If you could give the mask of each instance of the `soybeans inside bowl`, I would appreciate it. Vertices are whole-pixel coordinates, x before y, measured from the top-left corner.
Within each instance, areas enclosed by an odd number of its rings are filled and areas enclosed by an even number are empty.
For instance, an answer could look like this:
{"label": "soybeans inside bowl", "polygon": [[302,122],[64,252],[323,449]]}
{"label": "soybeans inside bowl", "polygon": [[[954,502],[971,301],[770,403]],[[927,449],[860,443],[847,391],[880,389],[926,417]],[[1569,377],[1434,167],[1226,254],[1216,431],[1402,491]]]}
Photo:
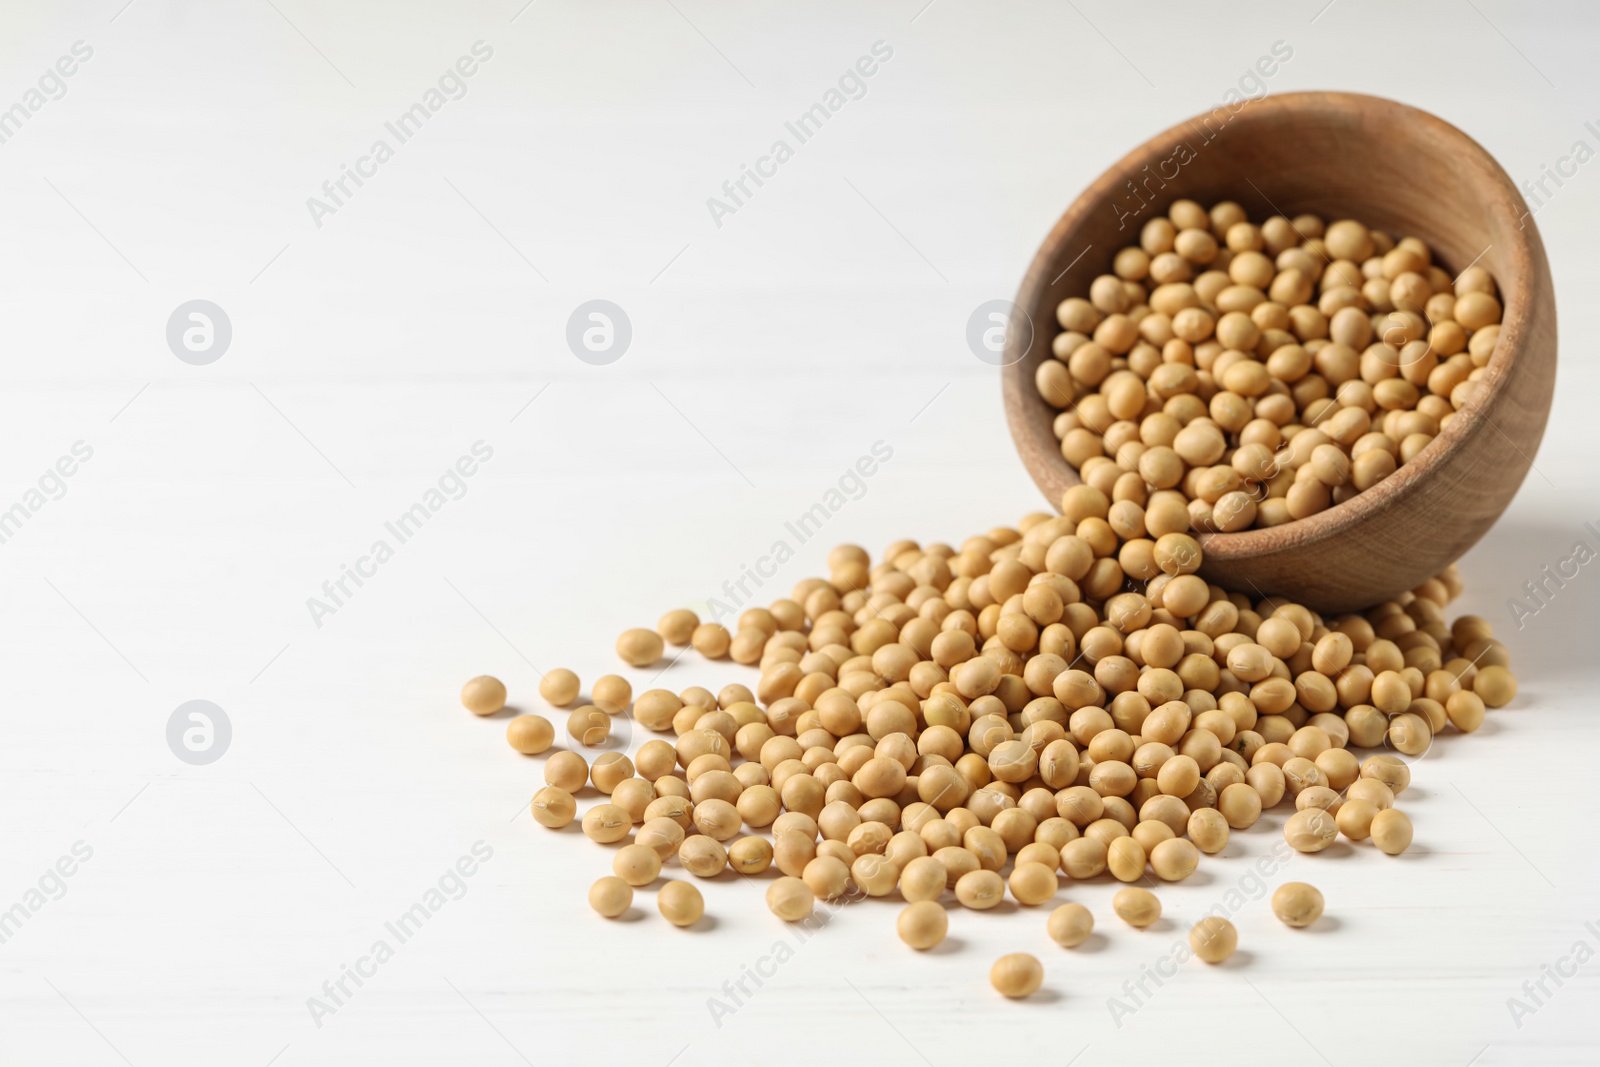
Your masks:
{"label": "soybeans inside bowl", "polygon": [[1058,413],[1051,425],[1064,457],[1109,503],[1111,524],[1127,539],[1177,532],[1232,532],[1308,518],[1375,486],[1422,452],[1475,399],[1498,339],[1502,310],[1493,278],[1475,264],[1452,277],[1422,240],[1371,229],[1356,219],[1271,215],[1257,222],[1234,200],[1207,206],[1180,199],[1141,226],[1137,240],[1116,252],[1111,270],[1057,306],[1052,355],[1035,369],[1036,391]]}
{"label": "soybeans inside bowl", "polygon": [[[1458,280],[1492,293],[1502,312],[1485,361],[1470,389],[1427,394],[1451,402],[1452,414],[1436,409],[1440,429],[1427,440],[1402,432],[1394,471],[1378,479],[1376,457],[1346,474],[1332,452],[1323,452],[1322,472],[1352,488],[1330,485],[1302,487],[1290,513],[1287,490],[1267,510],[1265,525],[1227,514],[1227,530],[1197,532],[1205,547],[1204,577],[1227,588],[1253,594],[1266,589],[1327,611],[1357,610],[1412,589],[1453,562],[1477,541],[1509,503],[1533,463],[1553,392],[1556,339],[1553,290],[1543,246],[1525,201],[1495,160],[1467,135],[1435,116],[1386,99],[1343,93],[1291,93],[1255,100],[1219,126],[1204,115],[1159,134],[1112,166],[1073,203],[1048,235],[1023,280],[1008,332],[1003,381],[1008,420],[1025,467],[1057,508],[1066,490],[1085,483],[1055,431],[1061,410],[1039,393],[1040,368],[1055,360],[1062,302],[1075,298],[1094,306],[1092,289],[1103,275],[1126,281],[1115,265],[1120,251],[1138,245],[1152,219],[1165,218],[1186,235],[1183,250],[1203,259],[1211,240],[1226,252],[1228,228],[1179,226],[1173,218],[1234,204],[1261,233],[1264,248],[1312,217],[1323,221],[1322,243],[1343,241],[1343,221],[1427,248],[1427,270],[1412,272],[1427,282],[1431,297],[1445,292],[1433,267],[1447,275],[1452,300]],[[1262,293],[1290,311],[1307,277],[1279,282],[1281,300],[1272,299],[1277,272]],[[1360,268],[1362,293],[1371,261],[1381,275],[1384,254],[1348,259]],[[1261,385],[1255,366],[1236,373],[1245,389]],[[1389,385],[1381,393],[1388,403],[1400,398],[1405,386]],[[1306,424],[1302,404],[1280,427]],[[1147,473],[1171,478],[1157,456]],[[1108,282],[1098,282],[1104,300],[1115,300]],[[1328,273],[1326,263],[1316,269],[1314,286]],[[1271,353],[1249,357],[1264,366]]]}

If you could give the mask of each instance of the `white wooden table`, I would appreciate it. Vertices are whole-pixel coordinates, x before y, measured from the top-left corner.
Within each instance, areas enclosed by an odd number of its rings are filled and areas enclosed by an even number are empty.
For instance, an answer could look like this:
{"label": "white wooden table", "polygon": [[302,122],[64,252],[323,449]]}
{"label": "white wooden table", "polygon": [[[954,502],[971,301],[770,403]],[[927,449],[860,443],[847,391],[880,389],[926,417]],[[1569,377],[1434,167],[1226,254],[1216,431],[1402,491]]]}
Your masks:
{"label": "white wooden table", "polygon": [[[1202,12],[1185,5],[880,3],[819,11],[803,4],[415,2],[88,0],[8,9],[0,42],[0,111],[17,101],[0,156],[8,219],[0,250],[0,516],[0,642],[5,661],[0,757],[0,1062],[24,1064],[800,1063],[868,1047],[889,1062],[947,1065],[1003,1056],[1059,1065],[1153,1062],[1482,1064],[1594,1063],[1598,965],[1600,926],[1591,820],[1598,572],[1586,566],[1518,631],[1507,602],[1600,521],[1591,406],[1600,381],[1585,327],[1600,235],[1600,169],[1562,160],[1593,133],[1595,13],[1482,0],[1410,6],[1319,0]],[[1415,771],[1416,848],[1398,860],[1364,849],[1274,861],[1278,811],[1164,896],[1168,919],[1140,934],[1110,916],[1111,885],[1067,886],[1101,921],[1082,950],[1055,950],[1036,912],[956,913],[947,945],[917,956],[895,940],[891,903],[850,905],[804,943],[735,880],[705,885],[712,930],[598,920],[583,900],[606,855],[576,835],[543,832],[524,809],[541,769],[455,703],[463,679],[489,671],[533,707],[538,670],[613,671],[616,632],[718,594],[785,538],[797,552],[759,590],[780,596],[839,540],[955,539],[1042,507],[1002,426],[997,376],[964,341],[971,310],[1011,292],[1037,240],[1080,187],[1148,133],[1221,100],[1278,41],[1293,51],[1261,89],[1351,88],[1397,96],[1462,124],[1522,180],[1561,170],[1539,209],[1566,324],[1559,394],[1536,470],[1501,525],[1463,561],[1469,609],[1502,626],[1523,690],[1474,737],[1448,737]],[[1167,963],[1188,922],[1238,892],[1239,960],[1221,969]],[[624,308],[633,334],[620,360],[591,366],[567,350],[568,316],[595,298]],[[195,366],[168,349],[167,319],[192,299],[222,307],[233,336],[219,359]],[[195,699],[222,708],[231,734],[221,759],[191,765],[168,748],[168,720]],[[893,453],[804,545],[787,528],[880,440]],[[1288,877],[1320,885],[1331,919],[1312,932],[1286,931],[1259,896]],[[1046,993],[1004,1004],[986,985],[990,961],[1016,949],[1045,958]],[[674,689],[752,677],[687,657],[659,678]],[[810,111],[866,56],[824,123]],[[767,176],[714,212],[748,164]],[[472,474],[428,494],[481,441]],[[386,526],[423,503],[403,541]]]}

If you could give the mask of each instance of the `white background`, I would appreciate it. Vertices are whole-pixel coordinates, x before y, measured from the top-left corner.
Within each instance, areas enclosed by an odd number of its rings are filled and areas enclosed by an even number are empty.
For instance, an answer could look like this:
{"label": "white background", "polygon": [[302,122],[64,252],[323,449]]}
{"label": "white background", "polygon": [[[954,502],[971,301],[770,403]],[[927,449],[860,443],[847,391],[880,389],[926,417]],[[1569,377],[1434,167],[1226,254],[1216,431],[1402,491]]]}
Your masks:
{"label": "white background", "polygon": [[[542,771],[456,703],[462,680],[490,671],[535,709],[537,670],[615,671],[614,634],[720,592],[879,439],[894,457],[761,594],[781,596],[838,541],[955,540],[1043,507],[1003,427],[997,373],[968,352],[965,320],[981,301],[1010,296],[1039,239],[1080,188],[1139,140],[1219,101],[1277,40],[1294,49],[1268,89],[1343,88],[1389,95],[1442,114],[1485,144],[1520,182],[1566,155],[1600,111],[1592,7],[1523,3],[1042,4],[908,0],[869,4],[462,2],[445,5],[263,0],[5,3],[0,38],[0,108],[82,39],[94,55],[0,152],[0,510],[81,439],[94,455],[1,549],[0,910],[18,902],[80,840],[94,853],[0,950],[0,1061],[22,1064],[809,1063],[842,1055],[942,1066],[1000,1057],[1061,1065],[1147,1062],[1497,1064],[1594,1062],[1597,961],[1516,1025],[1506,1001],[1581,940],[1600,950],[1592,781],[1598,573],[1588,568],[1518,633],[1505,602],[1600,519],[1591,407],[1600,383],[1586,324],[1600,276],[1600,168],[1583,168],[1539,212],[1564,315],[1559,392],[1535,470],[1502,523],[1463,562],[1467,609],[1491,617],[1511,648],[1523,691],[1474,737],[1448,736],[1415,771],[1416,847],[1401,859],[1343,846],[1275,872],[1322,886],[1331,918],[1312,932],[1287,931],[1258,900],[1239,912],[1240,957],[1220,970],[1189,964],[1119,1028],[1107,1004],[1278,842],[1279,811],[1163,897],[1169,919],[1141,934],[1113,918],[1108,883],[1063,888],[1096,911],[1101,937],[1070,953],[1046,941],[1041,912],[954,913],[948,945],[919,957],[895,940],[890,902],[849,906],[720,1027],[706,1001],[790,932],[766,912],[758,885],[705,884],[711,929],[670,929],[641,892],[635,922],[605,923],[583,901],[609,857],[578,834],[542,831],[524,810]],[[881,39],[894,55],[827,127],[719,229],[704,203]],[[305,204],[480,39],[495,53],[454,100],[319,229]],[[305,605],[478,440],[495,450],[467,487],[320,628]],[[494,850],[466,888],[320,1027],[306,1005],[479,840]],[[627,309],[635,339],[614,366],[585,366],[563,340],[571,310],[597,296]],[[191,698],[217,702],[232,720],[232,747],[210,767],[180,763],[164,740],[168,715]],[[226,308],[234,341],[211,366],[180,363],[163,336],[172,309],[200,297]],[[1046,993],[1025,1004],[1002,1003],[986,983],[992,958],[1021,949],[1046,960]],[[656,683],[718,685],[754,674],[689,656]]]}

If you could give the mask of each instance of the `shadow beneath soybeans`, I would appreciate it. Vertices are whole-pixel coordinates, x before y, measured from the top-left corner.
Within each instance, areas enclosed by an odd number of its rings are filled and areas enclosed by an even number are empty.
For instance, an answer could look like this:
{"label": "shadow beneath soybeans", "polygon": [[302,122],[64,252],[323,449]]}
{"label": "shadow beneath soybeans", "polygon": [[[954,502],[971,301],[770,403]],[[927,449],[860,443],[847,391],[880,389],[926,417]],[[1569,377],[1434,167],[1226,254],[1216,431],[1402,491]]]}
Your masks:
{"label": "shadow beneath soybeans", "polygon": [[[1414,839],[1405,851],[1395,856],[1384,856],[1389,860],[1402,863],[1415,863],[1433,854],[1427,846],[1418,842]],[[1372,849],[1376,850],[1375,844]]]}
{"label": "shadow beneath soybeans", "polygon": [[1092,932],[1085,940],[1078,945],[1073,947],[1070,951],[1092,954],[1104,951],[1111,945],[1111,939],[1101,932]]}

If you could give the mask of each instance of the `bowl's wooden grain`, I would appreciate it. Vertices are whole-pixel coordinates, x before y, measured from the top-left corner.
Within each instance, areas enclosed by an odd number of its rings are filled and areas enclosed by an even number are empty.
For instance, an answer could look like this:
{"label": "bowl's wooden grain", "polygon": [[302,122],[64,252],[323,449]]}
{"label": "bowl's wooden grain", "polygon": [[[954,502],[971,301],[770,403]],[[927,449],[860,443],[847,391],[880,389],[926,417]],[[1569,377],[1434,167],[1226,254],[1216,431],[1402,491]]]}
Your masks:
{"label": "bowl's wooden grain", "polygon": [[[1061,454],[1051,426],[1054,413],[1034,389],[1035,369],[1050,353],[1058,301],[1085,292],[1119,249],[1136,241],[1140,225],[1178,199],[1238,201],[1257,222],[1272,213],[1351,217],[1387,231],[1424,239],[1444,267],[1456,273],[1474,262],[1489,269],[1500,287],[1504,313],[1501,335],[1478,396],[1422,453],[1378,486],[1311,518],[1269,528],[1202,536],[1207,579],[1253,595],[1282,594],[1327,611],[1357,610],[1416,586],[1454,561],[1484,534],[1516,494],[1541,440],[1552,397],[1556,357],[1555,298],[1544,248],[1525,202],[1503,169],[1471,137],[1431,114],[1385,99],[1355,94],[1314,92],[1273,95],[1248,104],[1230,118],[1224,110],[1183,123],[1143,144],[1103,174],[1071,205],[1046,238],[1021,284],[1002,382],[1008,421],[1026,468],[1053,505],[1079,478]],[[1017,329],[1024,314],[1034,328]]]}

